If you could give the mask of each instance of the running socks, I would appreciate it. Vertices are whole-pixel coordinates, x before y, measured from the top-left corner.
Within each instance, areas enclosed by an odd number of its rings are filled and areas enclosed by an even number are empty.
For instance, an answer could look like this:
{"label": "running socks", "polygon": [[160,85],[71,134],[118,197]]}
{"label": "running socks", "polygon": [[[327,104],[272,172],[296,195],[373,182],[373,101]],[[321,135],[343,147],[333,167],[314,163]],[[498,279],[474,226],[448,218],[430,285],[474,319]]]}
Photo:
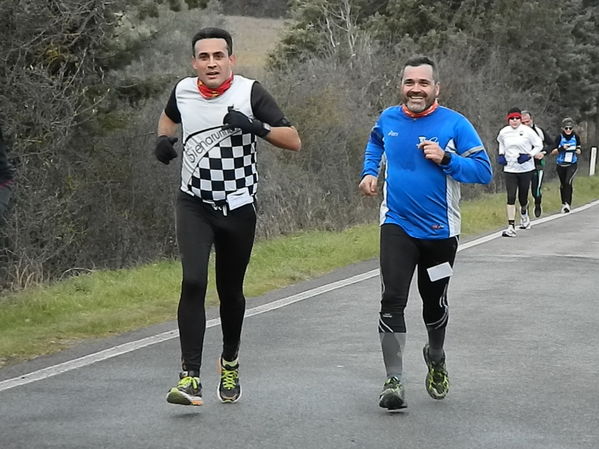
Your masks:
{"label": "running socks", "polygon": [[401,380],[403,369],[403,356],[406,340],[406,333],[379,333],[387,377],[394,376]]}
{"label": "running socks", "polygon": [[405,321],[404,323],[403,314],[384,313],[380,313],[378,329],[387,376],[388,377],[394,376],[400,379],[403,371],[403,354],[406,342]]}

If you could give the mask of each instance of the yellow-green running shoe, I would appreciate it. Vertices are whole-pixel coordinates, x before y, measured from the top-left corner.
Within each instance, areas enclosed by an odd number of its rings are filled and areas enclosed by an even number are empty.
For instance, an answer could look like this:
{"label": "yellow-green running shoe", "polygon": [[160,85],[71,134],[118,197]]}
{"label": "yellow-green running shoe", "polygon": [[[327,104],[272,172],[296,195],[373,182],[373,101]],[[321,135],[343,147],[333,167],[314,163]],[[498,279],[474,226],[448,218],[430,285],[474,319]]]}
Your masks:
{"label": "yellow-green running shoe", "polygon": [[385,381],[382,392],[380,393],[379,400],[379,407],[385,408],[389,411],[397,411],[407,407],[407,403],[405,399],[405,393],[404,388],[399,378],[394,376],[391,376]]}
{"label": "yellow-green running shoe", "polygon": [[199,406],[203,405],[202,394],[202,387],[199,376],[199,373],[195,371],[184,371],[180,373],[180,379],[177,385],[169,390],[166,401],[173,404]]}
{"label": "yellow-green running shoe", "polygon": [[237,361],[229,362],[219,357],[218,365],[220,373],[220,380],[217,392],[217,395],[220,401],[224,403],[232,403],[236,402],[240,399],[242,392],[241,386],[239,382],[239,364]]}
{"label": "yellow-green running shoe", "polygon": [[429,346],[428,344],[424,346],[423,351],[424,359],[428,368],[428,372],[425,381],[425,386],[428,393],[433,399],[441,400],[445,398],[448,392],[450,385],[445,363],[445,354],[441,360],[436,362],[431,360],[429,356]]}

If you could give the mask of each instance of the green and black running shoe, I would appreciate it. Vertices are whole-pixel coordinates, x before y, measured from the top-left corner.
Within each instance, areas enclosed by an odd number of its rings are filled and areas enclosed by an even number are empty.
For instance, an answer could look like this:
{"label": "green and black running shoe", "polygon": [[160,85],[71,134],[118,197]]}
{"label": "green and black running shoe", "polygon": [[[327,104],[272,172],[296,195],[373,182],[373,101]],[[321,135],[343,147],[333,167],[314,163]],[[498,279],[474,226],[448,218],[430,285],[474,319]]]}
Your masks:
{"label": "green and black running shoe", "polygon": [[404,388],[399,378],[392,376],[385,381],[382,392],[379,397],[379,407],[385,408],[389,411],[397,411],[407,407],[407,403],[405,399],[405,393]]}
{"label": "green and black running shoe", "polygon": [[441,400],[445,398],[448,392],[450,385],[445,363],[445,354],[441,360],[437,362],[430,360],[429,353],[429,346],[428,344],[424,346],[423,351],[424,359],[428,368],[428,372],[425,381],[425,386],[428,393],[433,399]]}
{"label": "green and black running shoe", "polygon": [[199,373],[195,371],[184,371],[180,373],[180,379],[176,387],[171,388],[166,398],[167,402],[174,404],[199,406],[203,405],[202,394],[202,386],[200,382]]}
{"label": "green and black running shoe", "polygon": [[231,363],[226,361],[221,358],[218,363],[220,371],[220,380],[217,392],[219,400],[224,403],[232,403],[236,402],[240,399],[242,392],[241,386],[239,380],[239,364],[236,362]]}

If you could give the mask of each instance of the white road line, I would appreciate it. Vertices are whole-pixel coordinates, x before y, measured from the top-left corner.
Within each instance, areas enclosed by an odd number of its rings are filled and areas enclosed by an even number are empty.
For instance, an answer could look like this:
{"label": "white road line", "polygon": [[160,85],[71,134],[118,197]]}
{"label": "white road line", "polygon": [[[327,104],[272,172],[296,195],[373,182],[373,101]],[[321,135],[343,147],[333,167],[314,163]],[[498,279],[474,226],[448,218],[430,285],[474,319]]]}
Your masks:
{"label": "white road line", "polygon": [[[173,330],[120,345],[65,362],[9,379],[0,382],[0,392],[9,389],[44,379],[130,352],[175,338],[179,336],[178,330]],[[377,276],[379,271],[377,269],[315,288],[253,308],[247,310],[244,316],[249,317],[270,311],[343,287]],[[220,318],[207,320],[206,327],[209,328],[220,325]]]}
{"label": "white road line", "polygon": [[[597,200],[572,210],[567,214],[556,214],[545,217],[531,221],[532,227],[536,225],[562,218],[564,218],[569,215],[581,212],[599,204],[599,200]],[[501,237],[502,231],[498,231],[498,232],[484,236],[466,243],[460,244],[458,251],[464,250],[487,242],[499,237]]]}
{"label": "white road line", "polygon": [[[6,390],[44,379],[86,366],[149,346],[179,337],[179,333],[177,329],[123,344],[78,358],[2,381],[0,381],[0,392]],[[304,292],[246,310],[245,316],[250,317],[281,308],[294,303],[374,277],[379,275],[379,270],[375,269],[370,271],[308,290]],[[501,232],[496,232],[459,245],[458,252],[490,241],[501,236]],[[533,225],[547,222],[567,216],[567,214],[557,214],[532,221]],[[572,210],[571,214],[577,213],[599,204],[599,200]],[[207,320],[206,327],[209,328],[220,325],[220,318]]]}

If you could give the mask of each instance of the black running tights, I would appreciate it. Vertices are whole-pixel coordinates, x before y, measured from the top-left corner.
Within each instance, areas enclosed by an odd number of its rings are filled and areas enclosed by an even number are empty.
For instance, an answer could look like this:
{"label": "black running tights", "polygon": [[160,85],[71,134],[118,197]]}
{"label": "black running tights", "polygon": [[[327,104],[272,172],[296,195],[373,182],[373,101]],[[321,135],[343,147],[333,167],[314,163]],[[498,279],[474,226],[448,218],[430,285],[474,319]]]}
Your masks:
{"label": "black running tights", "polygon": [[504,172],[507,195],[507,205],[515,205],[516,197],[517,195],[521,208],[525,208],[528,203],[528,197],[534,170],[529,172],[521,173],[512,173]]}
{"label": "black running tights", "polygon": [[544,177],[544,172],[543,168],[536,168],[533,173],[531,187],[532,191],[532,195],[535,201],[535,204],[541,204],[542,198],[542,184]]}
{"label": "black running tights", "polygon": [[220,303],[220,314],[223,339],[223,359],[233,360],[237,357],[245,308],[245,298],[243,292],[243,281],[253,245],[255,233],[256,216],[253,204],[243,206],[224,215],[222,210],[216,209],[196,198],[180,192],[177,201],[176,209],[177,239],[181,257],[183,274],[180,300],[178,310],[178,319],[183,369],[199,371],[201,366],[204,337],[206,326],[205,305],[210,251],[214,244],[215,254],[215,271],[216,285]]}
{"label": "black running tights", "polygon": [[573,179],[576,173],[577,169],[577,163],[566,166],[561,166],[557,165],[556,169],[560,182],[560,192],[561,200],[562,204],[567,203],[571,205],[572,204],[573,188]]}
{"label": "black running tights", "polygon": [[383,224],[381,228],[380,253],[380,262],[382,289],[381,315],[388,315],[392,317],[389,332],[406,332],[404,316],[404,311],[407,304],[410,284],[416,268],[418,266],[418,288],[423,304],[423,318],[429,332],[432,328],[441,329],[446,328],[448,317],[448,309],[446,293],[450,278],[446,277],[432,282],[426,269],[447,262],[453,267],[459,239],[455,237],[445,239],[425,240],[413,238],[406,234],[400,226],[393,224]]}

